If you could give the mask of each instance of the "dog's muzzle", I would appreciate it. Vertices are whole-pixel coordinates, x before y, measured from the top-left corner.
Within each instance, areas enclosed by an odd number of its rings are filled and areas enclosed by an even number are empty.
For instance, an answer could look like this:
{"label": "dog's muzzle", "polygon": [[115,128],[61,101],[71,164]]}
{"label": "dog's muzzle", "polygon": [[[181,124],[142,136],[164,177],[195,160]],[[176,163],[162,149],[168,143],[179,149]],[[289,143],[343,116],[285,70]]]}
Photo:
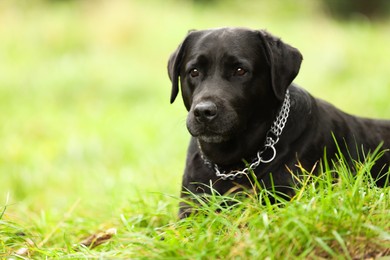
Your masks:
{"label": "dog's muzzle", "polygon": [[187,119],[187,127],[191,135],[199,139],[204,142],[211,143],[220,143],[229,140],[235,132],[239,126],[239,122],[238,117],[236,111],[228,105],[214,102],[209,100],[205,100],[195,104],[194,104],[189,113]]}
{"label": "dog's muzzle", "polygon": [[210,101],[203,101],[205,102],[201,102],[196,105],[193,112],[196,120],[201,123],[209,123],[213,120],[218,116],[218,109],[215,103],[214,103]]}

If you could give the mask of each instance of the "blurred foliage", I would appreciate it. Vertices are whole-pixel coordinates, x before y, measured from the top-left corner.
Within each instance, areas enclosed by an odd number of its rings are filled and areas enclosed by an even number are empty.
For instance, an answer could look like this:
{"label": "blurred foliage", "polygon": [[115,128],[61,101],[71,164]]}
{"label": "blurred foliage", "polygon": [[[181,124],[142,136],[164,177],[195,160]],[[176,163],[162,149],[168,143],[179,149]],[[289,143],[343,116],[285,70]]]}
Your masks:
{"label": "blurred foliage", "polygon": [[[322,2],[323,11],[333,17],[346,20],[355,18],[357,16],[361,16],[365,17],[369,19],[379,19],[389,17],[390,13],[390,1],[386,0],[316,0]],[[222,0],[192,0],[195,4],[207,5],[214,4],[219,1],[220,2],[226,2]],[[52,0],[57,1],[59,0]]]}
{"label": "blurred foliage", "polygon": [[[175,0],[160,1],[154,0],[99,0],[89,1],[5,0],[0,2],[0,109],[5,112],[0,114],[0,171],[3,177],[0,187],[0,199],[10,191],[13,199],[27,203],[35,210],[44,207],[61,207],[80,196],[90,199],[90,194],[101,194],[96,197],[110,205],[111,198],[134,194],[134,188],[178,192],[188,136],[185,126],[185,111],[179,98],[173,106],[169,105],[170,84],[166,70],[167,59],[189,30],[225,26],[244,26],[256,29],[265,28],[303,52],[304,60],[297,82],[314,94],[330,101],[346,111],[368,116],[388,117],[390,112],[388,99],[390,80],[387,76],[390,35],[388,22],[376,23],[362,19],[344,23],[328,19],[319,2],[307,0],[290,0],[269,2],[257,1],[245,3],[236,0],[216,1],[211,5]],[[57,189],[62,184],[73,188],[72,196],[67,190]],[[145,179],[154,181],[145,183]]]}
{"label": "blurred foliage", "polygon": [[[390,1],[386,0],[314,0],[322,2],[323,6],[324,12],[328,13],[333,16],[342,19],[348,19],[353,18],[357,16],[364,16],[370,19],[376,19],[381,18],[388,17],[390,13]],[[185,0],[187,1],[191,1],[196,4],[203,5],[208,5],[208,6],[216,4],[218,2],[223,3],[227,0]],[[76,0],[45,0],[51,2],[59,2],[74,1]],[[296,4],[299,5],[299,3]]]}
{"label": "blurred foliage", "polygon": [[325,7],[329,8],[330,13],[334,15],[335,17],[343,19],[348,19],[353,18],[357,16],[362,16],[366,17],[370,19],[377,19],[382,18],[389,17],[390,13],[390,1],[386,0],[323,0]]}
{"label": "blurred foliage", "polygon": [[305,0],[263,1],[243,1],[232,0],[197,3],[187,0],[56,0],[1,0],[0,5],[0,111],[0,203],[8,206],[2,220],[15,222],[40,237],[45,237],[60,223],[64,213],[78,201],[69,223],[62,227],[50,241],[54,247],[63,246],[62,240],[65,233],[73,239],[92,229],[97,229],[112,221],[116,223],[123,212],[131,218],[154,212],[161,202],[169,204],[169,214],[175,215],[177,202],[160,194],[178,195],[189,135],[185,126],[186,112],[179,98],[173,105],[169,105],[170,85],[166,70],[168,57],[185,36],[188,30],[227,26],[242,26],[257,29],[266,29],[299,49],[305,57],[300,73],[295,81],[313,94],[330,101],[345,111],[365,116],[390,118],[390,80],[388,74],[390,51],[390,20],[374,21],[360,17],[347,21],[330,19],[320,1]]}

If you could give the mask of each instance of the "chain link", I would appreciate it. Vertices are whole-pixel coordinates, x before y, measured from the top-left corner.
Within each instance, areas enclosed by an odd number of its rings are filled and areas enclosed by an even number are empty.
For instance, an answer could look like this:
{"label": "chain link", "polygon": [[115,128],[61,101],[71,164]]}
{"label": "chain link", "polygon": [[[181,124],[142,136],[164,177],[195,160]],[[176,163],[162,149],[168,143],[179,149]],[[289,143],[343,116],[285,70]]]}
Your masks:
{"label": "chain link", "polygon": [[[205,164],[206,165],[215,171],[216,176],[224,180],[233,180],[237,178],[240,178],[245,175],[248,175],[249,172],[254,170],[262,163],[269,163],[275,159],[276,155],[276,150],[275,145],[279,140],[279,138],[287,122],[290,110],[290,95],[288,89],[287,91],[283,103],[277,116],[270,129],[266,135],[266,140],[262,149],[257,152],[256,157],[249,166],[241,170],[233,170],[227,173],[225,171],[221,171],[219,166],[206,158],[202,152],[199,142],[198,143],[199,148],[201,152],[201,156]],[[269,159],[263,158],[263,154],[267,151],[271,152]]]}

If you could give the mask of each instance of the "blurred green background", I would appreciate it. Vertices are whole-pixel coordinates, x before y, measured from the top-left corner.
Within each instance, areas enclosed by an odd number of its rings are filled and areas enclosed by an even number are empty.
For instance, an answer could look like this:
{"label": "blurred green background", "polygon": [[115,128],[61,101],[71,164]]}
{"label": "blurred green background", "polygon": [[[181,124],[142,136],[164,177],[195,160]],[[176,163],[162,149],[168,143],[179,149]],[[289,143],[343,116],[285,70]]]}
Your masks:
{"label": "blurred green background", "polygon": [[169,105],[170,85],[166,70],[167,58],[185,36],[188,30],[227,26],[240,26],[267,30],[300,50],[304,57],[300,73],[295,81],[316,96],[326,99],[347,112],[371,117],[390,118],[390,77],[389,73],[390,41],[390,20],[385,13],[373,14],[357,13],[351,6],[346,13],[335,11],[332,5],[325,2],[308,0],[262,1],[245,1],[126,0],[55,1],[21,0],[2,0],[0,6],[0,129],[0,206],[8,205],[4,218],[19,222],[44,222],[48,216],[54,218],[63,214],[77,201],[76,216],[107,221],[118,216],[125,210],[131,215],[154,210],[163,202],[172,205],[172,216],[176,210],[176,201],[169,196],[178,196],[189,134],[185,126],[186,112],[180,98],[173,105]]}

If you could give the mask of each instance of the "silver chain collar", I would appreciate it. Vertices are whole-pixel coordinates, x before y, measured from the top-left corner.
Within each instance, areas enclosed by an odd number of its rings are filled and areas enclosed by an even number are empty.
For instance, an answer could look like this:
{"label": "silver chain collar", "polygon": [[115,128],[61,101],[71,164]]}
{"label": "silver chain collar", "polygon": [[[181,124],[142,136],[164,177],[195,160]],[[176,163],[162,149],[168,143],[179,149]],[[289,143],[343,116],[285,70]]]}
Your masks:
{"label": "silver chain collar", "polygon": [[[224,180],[233,180],[237,178],[240,178],[245,175],[248,175],[249,172],[254,170],[262,163],[269,163],[273,161],[276,156],[276,150],[275,146],[278,142],[284,128],[287,122],[290,110],[290,95],[288,89],[287,91],[284,100],[277,117],[273,123],[270,129],[267,133],[265,142],[263,148],[257,152],[256,157],[247,167],[241,170],[233,170],[228,172],[221,170],[219,166],[206,158],[202,151],[199,141],[198,142],[198,146],[203,160],[205,165],[206,165],[215,171],[216,176]],[[267,151],[271,152],[271,155],[268,159],[263,157],[263,154]]]}

